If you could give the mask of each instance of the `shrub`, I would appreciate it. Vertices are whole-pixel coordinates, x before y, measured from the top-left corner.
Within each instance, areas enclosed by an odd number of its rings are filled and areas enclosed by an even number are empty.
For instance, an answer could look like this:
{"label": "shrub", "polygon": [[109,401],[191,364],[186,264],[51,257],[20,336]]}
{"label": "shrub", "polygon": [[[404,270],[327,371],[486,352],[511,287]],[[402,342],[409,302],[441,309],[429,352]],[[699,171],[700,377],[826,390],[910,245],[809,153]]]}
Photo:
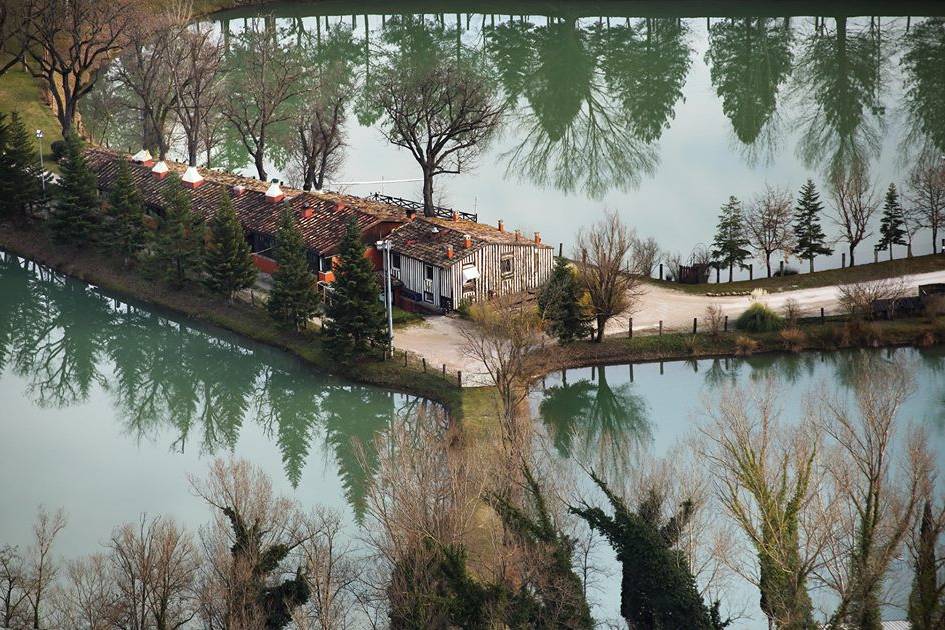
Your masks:
{"label": "shrub", "polygon": [[807,340],[807,335],[800,329],[793,326],[780,331],[779,335],[786,350],[797,352],[803,349]]}
{"label": "shrub", "polygon": [[844,326],[848,342],[852,345],[870,347],[877,347],[883,342],[883,336],[880,327],[875,323],[856,319],[849,322]]}
{"label": "shrub", "polygon": [[693,334],[694,335],[688,335],[683,338],[683,346],[689,354],[696,354],[700,348],[700,345],[698,336]]}
{"label": "shrub", "polygon": [[724,327],[724,315],[721,306],[717,304],[713,304],[706,307],[703,318],[703,322],[708,333],[714,337],[718,337]]}
{"label": "shrub", "polygon": [[905,284],[902,278],[891,278],[872,281],[838,286],[839,303],[844,312],[854,318],[868,318],[872,316],[874,303],[879,300],[900,300],[906,293]]}
{"label": "shrub", "polygon": [[735,338],[735,350],[737,355],[743,356],[747,356],[752,354],[759,349],[760,345],[759,342],[747,336],[740,335]]}
{"label": "shrub", "polygon": [[934,294],[936,295],[931,295],[926,298],[923,308],[925,316],[930,319],[934,319],[945,314],[945,295],[941,294]]}
{"label": "shrub", "polygon": [[915,345],[918,347],[928,347],[934,345],[936,341],[935,335],[930,331],[926,330],[919,335],[916,340]]}
{"label": "shrub", "polygon": [[50,147],[52,155],[54,160],[58,162],[65,154],[66,144],[64,140],[56,140],[51,143]]}
{"label": "shrub", "polygon": [[779,330],[784,327],[784,319],[779,315],[763,303],[757,302],[749,307],[745,312],[740,315],[736,321],[736,329],[752,332],[771,332]]}
{"label": "shrub", "polygon": [[779,269],[773,273],[773,277],[784,277],[798,275],[799,271],[795,267],[785,266],[783,271]]}
{"label": "shrub", "polygon": [[456,311],[460,317],[467,320],[471,318],[471,301],[467,298],[462,299],[457,307]]}
{"label": "shrub", "polygon": [[786,302],[783,308],[784,317],[788,327],[795,327],[801,315],[801,308],[799,303],[796,299],[790,298]]}

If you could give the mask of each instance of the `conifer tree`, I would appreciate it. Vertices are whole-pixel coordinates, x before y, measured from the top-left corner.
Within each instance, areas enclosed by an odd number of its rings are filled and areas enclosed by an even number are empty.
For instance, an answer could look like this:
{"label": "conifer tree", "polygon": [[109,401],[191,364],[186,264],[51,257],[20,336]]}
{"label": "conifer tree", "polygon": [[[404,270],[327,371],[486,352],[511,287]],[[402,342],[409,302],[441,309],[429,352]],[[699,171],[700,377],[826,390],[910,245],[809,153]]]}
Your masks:
{"label": "conifer tree", "polygon": [[539,295],[538,300],[539,311],[549,324],[549,330],[562,344],[589,336],[592,330],[590,324],[591,318],[582,304],[583,292],[567,260],[557,256],[552,275]]}
{"label": "conifer tree", "polygon": [[820,216],[824,209],[814,183],[811,179],[808,179],[801,189],[794,215],[793,229],[797,244],[794,252],[800,259],[809,261],[809,272],[814,273],[814,258],[819,255],[829,255],[833,253],[833,249],[827,246],[827,239],[821,225]]}
{"label": "conifer tree", "polygon": [[122,257],[124,265],[128,266],[136,257],[146,244],[146,228],[144,222],[144,213],[141,195],[131,178],[131,171],[127,161],[121,158],[117,159],[118,171],[114,185],[110,193],[108,215],[110,222],[104,237],[110,249]]}
{"label": "conifer tree", "polygon": [[326,312],[329,319],[325,326],[326,344],[334,356],[340,359],[363,355],[368,349],[370,342],[387,344],[388,336],[384,309],[379,299],[380,290],[373,266],[364,255],[364,247],[356,221],[352,219],[349,223],[341,247],[340,263],[335,273],[336,279],[332,286],[331,300]]}
{"label": "conifer tree", "polygon": [[311,316],[315,314],[318,304],[318,295],[315,290],[315,280],[309,270],[307,258],[301,234],[287,206],[283,211],[277,236],[274,257],[279,267],[273,275],[273,285],[267,305],[268,312],[275,320],[291,325],[297,330],[302,330]]}
{"label": "conifer tree", "polygon": [[69,133],[65,139],[63,159],[59,163],[61,175],[57,198],[50,211],[49,226],[55,240],[61,243],[75,245],[89,244],[95,236],[100,217],[97,184],[97,178],[88,165],[83,152],[83,143],[75,133]]}
{"label": "conifer tree", "polygon": [[166,280],[177,287],[186,281],[187,274],[198,267],[203,245],[204,225],[192,210],[190,196],[176,173],[171,173],[165,181],[165,189],[162,194],[164,211],[154,236],[152,251],[157,267]]}
{"label": "conifer tree", "polygon": [[945,584],[940,584],[938,576],[938,561],[936,557],[936,547],[939,535],[930,503],[927,499],[924,506],[915,553],[915,572],[908,602],[908,619],[913,630],[932,630],[945,627]]}
{"label": "conifer tree", "polygon": [[882,251],[889,250],[889,257],[891,261],[893,257],[892,245],[906,245],[905,216],[895,184],[891,183],[886,193],[880,227],[880,239],[876,246],[877,250]]}
{"label": "conifer tree", "polygon": [[250,248],[228,193],[224,190],[220,204],[209,225],[210,237],[204,258],[205,284],[212,291],[232,300],[235,293],[253,285],[257,276],[257,271],[252,258]]}
{"label": "conifer tree", "polygon": [[736,265],[743,267],[745,262],[750,256],[749,243],[743,227],[744,219],[741,204],[734,196],[730,196],[729,202],[722,206],[716,233],[713,243],[712,257],[715,264],[720,268],[728,268],[729,274],[729,282],[733,281],[733,270]]}
{"label": "conifer tree", "polygon": [[38,156],[35,152],[31,136],[17,112],[13,112],[7,123],[5,114],[0,113],[0,216],[24,218],[29,207],[40,200],[42,193],[42,173],[38,164]]}

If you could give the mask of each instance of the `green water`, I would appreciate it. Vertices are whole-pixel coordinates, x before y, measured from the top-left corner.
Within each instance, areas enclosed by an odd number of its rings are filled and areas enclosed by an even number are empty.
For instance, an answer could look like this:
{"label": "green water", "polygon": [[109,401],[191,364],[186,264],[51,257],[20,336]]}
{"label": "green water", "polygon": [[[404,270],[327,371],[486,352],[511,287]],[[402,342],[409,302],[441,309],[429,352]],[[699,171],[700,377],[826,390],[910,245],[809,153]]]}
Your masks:
{"label": "green water", "polygon": [[[0,542],[27,543],[31,520],[39,504],[66,509],[71,521],[62,538],[62,551],[89,552],[119,523],[136,519],[141,512],[170,514],[193,528],[209,519],[205,506],[189,493],[186,474],[202,475],[213,456],[232,453],[260,465],[274,480],[275,486],[310,507],[320,503],[338,509],[349,522],[363,511],[366,485],[371,475],[373,437],[398,413],[419,402],[413,398],[347,383],[316,373],[284,353],[102,294],[93,288],[0,251],[0,479]],[[356,455],[360,444],[364,449],[364,460]]]}
{"label": "green water", "polygon": [[[491,224],[500,218],[526,232],[541,231],[546,242],[572,244],[577,227],[599,218],[606,209],[614,209],[643,235],[656,237],[664,249],[685,253],[711,241],[720,205],[732,194],[747,202],[768,184],[795,192],[809,176],[823,189],[829,172],[866,164],[880,193],[893,181],[903,188],[908,167],[917,154],[945,155],[945,28],[941,4],[790,3],[764,2],[743,3],[611,2],[334,2],[287,3],[219,14],[211,19],[233,44],[248,20],[263,19],[281,34],[284,47],[299,48],[314,68],[340,63],[340,79],[351,93],[345,127],[348,149],[332,186],[360,195],[377,191],[420,199],[420,182],[349,184],[355,182],[417,178],[420,171],[408,153],[390,146],[380,133],[380,113],[372,106],[373,81],[382,67],[440,58],[481,60],[508,108],[504,126],[471,171],[438,178],[437,191],[442,204],[477,213]],[[230,134],[216,165],[253,175],[241,144]],[[275,131],[270,176],[292,177]],[[930,232],[917,235],[915,252],[930,251]],[[859,260],[870,259],[871,238],[859,250]],[[839,265],[840,251],[819,264]],[[839,236],[827,220],[828,235]]]}

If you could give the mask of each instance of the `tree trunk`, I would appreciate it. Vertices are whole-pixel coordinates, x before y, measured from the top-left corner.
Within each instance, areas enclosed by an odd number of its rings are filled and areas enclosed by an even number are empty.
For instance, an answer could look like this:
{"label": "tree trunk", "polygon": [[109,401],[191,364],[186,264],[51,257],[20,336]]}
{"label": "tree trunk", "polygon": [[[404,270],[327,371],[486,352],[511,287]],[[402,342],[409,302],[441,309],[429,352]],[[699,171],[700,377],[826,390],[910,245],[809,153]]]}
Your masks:
{"label": "tree trunk", "polygon": [[814,273],[814,256],[809,257],[809,269],[810,273]]}
{"label": "tree trunk", "polygon": [[767,277],[771,279],[772,275],[770,256],[771,254],[766,252],[766,260],[765,258],[767,273]]}
{"label": "tree trunk", "polygon": [[261,149],[254,154],[254,163],[258,174],[258,178],[262,181],[267,181],[267,175],[264,164],[264,153]]}
{"label": "tree trunk", "polygon": [[890,244],[889,249],[889,260],[892,261],[893,259],[893,255],[892,244]]}
{"label": "tree trunk", "polygon": [[424,167],[423,172],[423,192],[424,214],[427,217],[434,217],[433,190],[433,178],[432,171]]}
{"label": "tree trunk", "polygon": [[938,229],[936,225],[931,228],[932,232],[932,253],[934,254],[938,253],[937,248],[937,244],[938,236],[937,238]]}
{"label": "tree trunk", "polygon": [[607,319],[602,316],[597,316],[597,327],[596,334],[594,340],[597,344],[598,343],[602,342],[604,336],[605,326]]}
{"label": "tree trunk", "polygon": [[729,275],[728,282],[732,282],[733,280],[733,263],[729,263]]}
{"label": "tree trunk", "polygon": [[854,255],[855,245],[851,244],[850,243],[849,250],[849,267],[853,267],[855,263],[854,260]]}

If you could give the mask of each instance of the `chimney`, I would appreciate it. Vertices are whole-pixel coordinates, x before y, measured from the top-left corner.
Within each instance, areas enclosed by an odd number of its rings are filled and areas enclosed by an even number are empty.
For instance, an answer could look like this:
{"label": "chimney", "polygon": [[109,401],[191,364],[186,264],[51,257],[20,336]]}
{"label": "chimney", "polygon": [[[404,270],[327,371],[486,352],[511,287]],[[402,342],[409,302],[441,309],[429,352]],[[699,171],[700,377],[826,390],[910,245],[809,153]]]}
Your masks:
{"label": "chimney", "polygon": [[336,212],[340,212],[346,209],[346,205],[342,202],[339,201],[335,203],[334,209]]}
{"label": "chimney", "polygon": [[274,204],[282,201],[285,197],[285,195],[281,189],[277,181],[273,181],[265,193],[266,200]]}
{"label": "chimney", "polygon": [[454,253],[453,246],[448,244],[446,248],[446,254],[448,259],[452,259],[454,257]]}
{"label": "chimney", "polygon": [[314,215],[314,208],[310,207],[305,207],[303,210],[302,217],[306,219],[312,218]]}
{"label": "chimney", "polygon": [[143,149],[131,157],[131,161],[149,167],[153,167],[154,163],[153,159],[149,151],[145,149]]}
{"label": "chimney", "polygon": [[458,212],[456,211],[452,211],[451,216],[451,220],[454,222],[458,222],[459,218]]}
{"label": "chimney", "polygon": [[406,217],[408,221],[413,221],[416,217],[416,211],[413,209],[407,209],[406,212]]}
{"label": "chimney", "polygon": [[464,248],[468,249],[472,247],[472,240],[470,235],[465,233],[464,238]]}
{"label": "chimney", "polygon": [[515,241],[519,241],[521,237],[521,231],[518,229],[516,229],[514,234],[515,236]]}
{"label": "chimney", "polygon": [[504,221],[500,219],[498,222],[498,230],[501,232],[505,232]]}
{"label": "chimney", "polygon": [[182,181],[185,186],[191,189],[195,189],[202,185],[205,181],[194,166],[189,166],[185,171],[182,177]]}
{"label": "chimney", "polygon": [[159,180],[163,180],[169,173],[169,169],[166,163],[163,160],[154,165],[151,171],[154,177]]}
{"label": "chimney", "polygon": [[541,244],[541,236],[540,232],[534,232],[534,240],[535,244]]}
{"label": "chimney", "polygon": [[232,186],[232,196],[235,198],[242,196],[246,189],[244,185],[239,184]]}

